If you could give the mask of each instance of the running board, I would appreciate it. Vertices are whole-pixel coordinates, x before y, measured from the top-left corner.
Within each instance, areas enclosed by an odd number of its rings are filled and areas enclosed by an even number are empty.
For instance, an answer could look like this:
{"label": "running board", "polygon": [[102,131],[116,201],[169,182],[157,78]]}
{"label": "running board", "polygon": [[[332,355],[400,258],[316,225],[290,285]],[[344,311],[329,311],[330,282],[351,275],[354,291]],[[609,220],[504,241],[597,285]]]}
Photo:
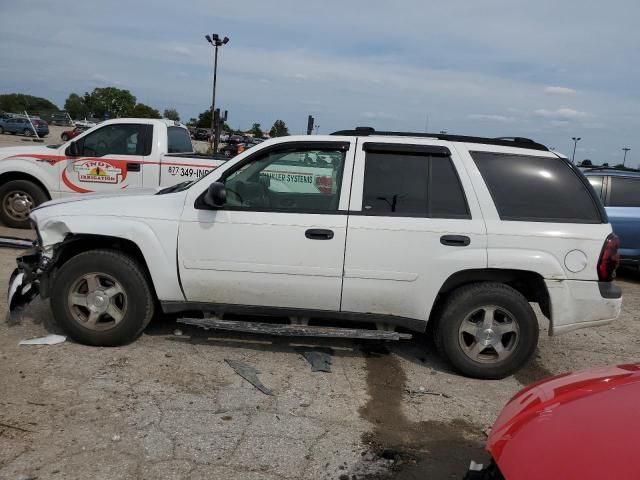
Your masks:
{"label": "running board", "polygon": [[201,319],[195,318],[178,318],[177,322],[203,328],[207,330],[212,329],[255,333],[279,336],[314,337],[346,338],[355,339],[391,340],[412,339],[412,334],[390,331],[331,327],[278,324],[225,320],[214,318]]}
{"label": "running board", "polygon": [[14,237],[6,236],[0,236],[0,248],[13,248],[22,250],[32,248],[34,245],[34,241],[29,239],[23,238]]}

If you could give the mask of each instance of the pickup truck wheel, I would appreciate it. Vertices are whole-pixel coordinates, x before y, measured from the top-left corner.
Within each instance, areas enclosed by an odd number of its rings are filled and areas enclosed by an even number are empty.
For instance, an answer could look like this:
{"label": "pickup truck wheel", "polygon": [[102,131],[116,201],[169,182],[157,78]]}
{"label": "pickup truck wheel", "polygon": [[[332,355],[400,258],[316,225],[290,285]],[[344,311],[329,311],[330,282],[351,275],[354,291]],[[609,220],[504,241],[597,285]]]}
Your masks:
{"label": "pickup truck wheel", "polygon": [[155,305],[154,299],[146,274],[136,260],[125,254],[111,250],[100,249],[81,253],[64,263],[56,275],[51,294],[51,307],[56,320],[73,339],[84,344],[100,346],[120,346],[135,340],[152,319]]}
{"label": "pickup truck wheel", "polygon": [[469,377],[484,379],[500,379],[512,374],[529,361],[535,352],[538,343],[539,329],[536,315],[524,296],[514,289],[505,284],[486,282],[461,287],[450,294],[444,306],[435,331],[436,346],[441,354],[449,360],[456,370]]}
{"label": "pickup truck wheel", "polygon": [[0,218],[5,225],[9,227],[26,229],[30,228],[29,215],[32,209],[44,202],[48,200],[47,194],[39,186],[32,182],[27,180],[12,180],[0,186]]}

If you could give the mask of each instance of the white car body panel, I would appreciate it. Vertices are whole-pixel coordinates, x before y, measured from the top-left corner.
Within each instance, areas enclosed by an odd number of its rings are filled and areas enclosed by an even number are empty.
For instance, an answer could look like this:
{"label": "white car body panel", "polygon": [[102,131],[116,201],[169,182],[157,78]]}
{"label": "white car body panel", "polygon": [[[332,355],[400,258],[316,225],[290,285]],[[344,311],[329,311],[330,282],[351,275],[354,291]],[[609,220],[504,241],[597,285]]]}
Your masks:
{"label": "white car body panel", "polygon": [[[124,238],[135,243],[143,253],[160,302],[195,302],[381,314],[427,321],[440,288],[451,275],[465,270],[488,269],[521,270],[538,273],[547,284],[551,306],[551,334],[611,321],[620,313],[621,299],[604,299],[598,290],[596,266],[604,240],[611,231],[610,224],[578,224],[501,221],[484,181],[468,151],[484,151],[552,156],[551,152],[487,145],[451,143],[433,139],[374,137],[375,141],[448,146],[466,197],[472,219],[393,217],[361,215],[365,156],[361,149],[362,137],[316,136],[311,137],[288,137],[269,140],[218,166],[212,173],[183,192],[160,195],[91,196],[76,202],[51,202],[31,214],[37,223],[45,250],[50,250],[68,234],[90,234]],[[244,159],[276,144],[307,141],[349,142],[338,210],[329,214],[194,208],[195,201],[210,185]],[[470,236],[471,244],[464,248],[441,245],[440,236],[451,234]],[[314,242],[304,236],[309,228],[333,229],[334,239]],[[585,264],[578,272],[567,268],[567,255],[576,249],[584,254]],[[323,172],[314,167],[302,167],[295,175],[322,176]],[[151,157],[162,150],[162,138],[156,138]],[[151,175],[164,176],[159,166]]]}

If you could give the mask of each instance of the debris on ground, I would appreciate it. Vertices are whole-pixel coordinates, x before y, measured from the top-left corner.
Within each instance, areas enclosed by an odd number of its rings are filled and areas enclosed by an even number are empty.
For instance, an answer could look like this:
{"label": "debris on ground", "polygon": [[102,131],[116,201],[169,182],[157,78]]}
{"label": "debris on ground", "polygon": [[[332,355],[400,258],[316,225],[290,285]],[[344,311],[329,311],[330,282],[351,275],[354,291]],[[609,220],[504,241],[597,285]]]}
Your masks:
{"label": "debris on ground", "polygon": [[405,391],[407,393],[411,396],[420,395],[424,395],[441,396],[448,399],[452,398],[452,396],[448,394],[445,393],[426,390],[424,387],[420,387],[420,388],[416,390],[411,390],[413,389],[406,388]]}
{"label": "debris on ground", "polygon": [[250,383],[259,390],[263,393],[267,395],[274,395],[272,390],[268,388],[258,379],[257,375],[261,373],[260,371],[253,367],[243,362],[235,360],[224,359],[227,364],[240,376]]}
{"label": "debris on ground", "polygon": [[318,372],[318,371],[331,373],[332,355],[331,357],[332,351],[331,349],[315,349],[313,350],[301,350],[301,353],[303,356],[311,366],[312,372]]}
{"label": "debris on ground", "polygon": [[120,441],[121,437],[120,435],[116,434],[114,434],[111,439],[113,442],[117,442]]}
{"label": "debris on ground", "polygon": [[66,336],[54,334],[51,334],[44,337],[29,339],[20,341],[18,345],[53,345],[65,342],[66,340]]}

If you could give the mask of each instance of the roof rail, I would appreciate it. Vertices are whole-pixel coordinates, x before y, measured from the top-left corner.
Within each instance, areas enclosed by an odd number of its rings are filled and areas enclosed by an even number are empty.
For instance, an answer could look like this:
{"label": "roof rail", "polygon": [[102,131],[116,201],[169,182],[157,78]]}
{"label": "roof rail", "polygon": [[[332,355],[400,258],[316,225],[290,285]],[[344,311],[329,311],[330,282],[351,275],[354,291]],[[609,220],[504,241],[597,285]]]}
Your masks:
{"label": "roof rail", "polygon": [[474,143],[515,147],[546,151],[550,151],[546,146],[528,138],[520,137],[500,137],[496,138],[480,137],[434,133],[397,132],[389,131],[377,131],[371,127],[357,127],[353,130],[341,130],[335,132],[330,135],[351,136],[393,136],[408,137],[431,138],[448,141],[470,143]]}
{"label": "roof rail", "polygon": [[612,170],[616,171],[629,172],[640,172],[640,169],[635,168],[631,167],[621,166],[603,166],[605,165],[597,166],[584,166],[578,165],[578,167],[583,169],[586,171]]}

